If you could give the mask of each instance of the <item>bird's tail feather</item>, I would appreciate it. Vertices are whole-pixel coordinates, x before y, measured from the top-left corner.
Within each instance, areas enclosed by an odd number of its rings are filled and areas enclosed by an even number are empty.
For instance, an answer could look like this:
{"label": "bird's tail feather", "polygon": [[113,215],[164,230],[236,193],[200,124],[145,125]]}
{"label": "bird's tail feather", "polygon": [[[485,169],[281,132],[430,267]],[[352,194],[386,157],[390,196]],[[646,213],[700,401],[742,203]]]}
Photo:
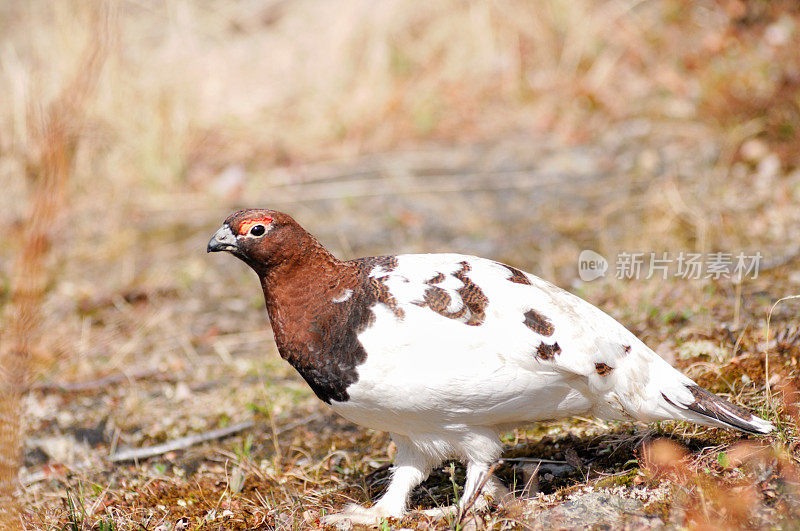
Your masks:
{"label": "bird's tail feather", "polygon": [[758,417],[748,410],[732,403],[694,384],[684,386],[691,396],[690,400],[681,399],[677,395],[669,396],[662,392],[661,396],[673,408],[677,409],[676,413],[682,418],[699,424],[736,429],[747,433],[764,434],[774,431],[774,426],[769,422]]}

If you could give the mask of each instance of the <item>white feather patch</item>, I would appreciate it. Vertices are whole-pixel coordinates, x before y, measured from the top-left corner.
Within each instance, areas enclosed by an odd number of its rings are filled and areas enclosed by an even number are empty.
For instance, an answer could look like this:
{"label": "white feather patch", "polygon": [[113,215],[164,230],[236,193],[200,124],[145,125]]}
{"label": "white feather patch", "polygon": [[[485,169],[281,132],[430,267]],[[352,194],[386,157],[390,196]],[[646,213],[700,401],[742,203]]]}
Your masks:
{"label": "white feather patch", "polygon": [[345,289],[340,296],[337,297],[332,299],[333,304],[334,303],[341,303],[346,301],[351,297],[353,293],[353,289]]}

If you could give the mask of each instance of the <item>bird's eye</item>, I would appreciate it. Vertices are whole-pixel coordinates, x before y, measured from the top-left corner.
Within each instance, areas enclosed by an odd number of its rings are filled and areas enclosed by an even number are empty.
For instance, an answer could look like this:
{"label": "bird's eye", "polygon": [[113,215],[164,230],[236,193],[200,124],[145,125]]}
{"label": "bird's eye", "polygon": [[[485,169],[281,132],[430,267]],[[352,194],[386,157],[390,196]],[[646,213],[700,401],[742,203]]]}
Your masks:
{"label": "bird's eye", "polygon": [[252,227],[249,231],[251,235],[256,236],[260,236],[264,234],[266,230],[264,225],[260,224],[257,224]]}

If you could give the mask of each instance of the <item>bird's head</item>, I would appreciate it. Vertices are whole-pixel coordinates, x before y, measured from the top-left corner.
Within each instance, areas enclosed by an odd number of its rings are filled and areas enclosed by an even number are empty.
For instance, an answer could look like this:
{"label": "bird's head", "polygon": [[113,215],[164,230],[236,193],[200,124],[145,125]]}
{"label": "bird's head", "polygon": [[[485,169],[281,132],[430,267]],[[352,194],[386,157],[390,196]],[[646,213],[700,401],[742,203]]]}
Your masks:
{"label": "bird's head", "polygon": [[250,209],[237,212],[229,216],[208,243],[207,252],[227,251],[244,261],[260,274],[272,267],[291,258],[308,245],[307,238],[311,238],[289,215],[277,211],[264,209]]}

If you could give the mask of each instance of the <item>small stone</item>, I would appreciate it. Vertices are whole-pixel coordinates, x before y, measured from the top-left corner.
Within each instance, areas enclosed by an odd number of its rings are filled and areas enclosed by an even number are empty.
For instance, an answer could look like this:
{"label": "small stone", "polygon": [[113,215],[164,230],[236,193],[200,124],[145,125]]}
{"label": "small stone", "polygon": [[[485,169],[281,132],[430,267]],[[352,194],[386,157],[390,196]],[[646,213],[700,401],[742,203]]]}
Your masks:
{"label": "small stone", "polygon": [[757,138],[747,140],[743,143],[740,149],[740,153],[744,159],[750,162],[757,162],[764,158],[768,154],[769,149],[766,143],[762,140]]}
{"label": "small stone", "polygon": [[779,158],[775,153],[770,153],[759,162],[757,169],[757,175],[759,179],[771,179],[777,176],[781,169],[781,163]]}
{"label": "small stone", "polygon": [[774,47],[784,46],[789,42],[795,30],[794,23],[791,17],[784,14],[778,20],[767,27],[764,33],[764,40],[770,45]]}
{"label": "small stone", "polygon": [[175,401],[182,401],[190,397],[192,393],[188,385],[184,382],[179,382],[175,385],[174,392],[172,399]]}
{"label": "small stone", "polygon": [[338,531],[350,531],[353,527],[353,523],[349,520],[342,520],[335,523],[334,528]]}

